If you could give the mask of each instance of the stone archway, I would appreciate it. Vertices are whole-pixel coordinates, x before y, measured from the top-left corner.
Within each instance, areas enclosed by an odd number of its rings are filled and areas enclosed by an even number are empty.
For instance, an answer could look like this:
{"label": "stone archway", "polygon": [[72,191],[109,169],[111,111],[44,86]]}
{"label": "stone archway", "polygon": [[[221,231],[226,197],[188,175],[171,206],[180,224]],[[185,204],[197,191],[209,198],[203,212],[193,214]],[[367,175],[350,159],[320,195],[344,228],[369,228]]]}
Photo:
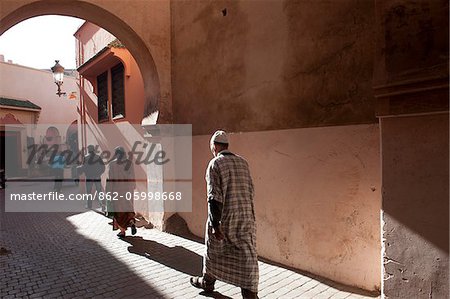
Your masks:
{"label": "stone archway", "polygon": [[[158,122],[166,122],[171,119],[170,64],[170,10],[168,5],[161,3],[136,3],[132,8],[120,4],[106,3],[94,0],[89,2],[77,0],[60,1],[56,0],[43,1],[29,0],[27,1],[9,1],[0,3],[0,35],[14,25],[32,17],[53,14],[75,17],[87,20],[107,30],[116,36],[127,48],[138,63],[144,81],[145,97],[145,107],[143,113],[143,121],[151,115],[158,115]],[[134,14],[135,10],[147,12],[146,18],[139,18]],[[154,24],[167,23],[167,28],[160,28]],[[167,18],[166,22],[161,22],[161,18]],[[156,122],[156,118],[152,116],[152,122]],[[163,112],[159,107],[164,107]],[[161,99],[162,93],[165,96]]]}
{"label": "stone archway", "polygon": [[[145,104],[142,114],[142,124],[147,125],[170,123],[172,119],[171,60],[171,36],[170,1],[114,1],[92,0],[12,0],[0,2],[0,35],[16,24],[33,17],[47,15],[60,15],[81,18],[107,30],[122,42],[137,62],[141,73],[144,85]],[[161,221],[162,215],[150,216],[152,223]]]}

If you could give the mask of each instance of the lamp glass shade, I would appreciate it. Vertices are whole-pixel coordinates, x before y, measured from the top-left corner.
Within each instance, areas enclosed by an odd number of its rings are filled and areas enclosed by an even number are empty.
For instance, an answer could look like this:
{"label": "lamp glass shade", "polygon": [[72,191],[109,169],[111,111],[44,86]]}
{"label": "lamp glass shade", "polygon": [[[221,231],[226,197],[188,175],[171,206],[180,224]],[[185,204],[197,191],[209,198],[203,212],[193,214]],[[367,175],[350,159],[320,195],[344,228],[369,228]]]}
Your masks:
{"label": "lamp glass shade", "polygon": [[64,78],[64,73],[62,72],[58,73],[60,72],[56,73],[53,73],[53,75],[55,83],[62,83]]}

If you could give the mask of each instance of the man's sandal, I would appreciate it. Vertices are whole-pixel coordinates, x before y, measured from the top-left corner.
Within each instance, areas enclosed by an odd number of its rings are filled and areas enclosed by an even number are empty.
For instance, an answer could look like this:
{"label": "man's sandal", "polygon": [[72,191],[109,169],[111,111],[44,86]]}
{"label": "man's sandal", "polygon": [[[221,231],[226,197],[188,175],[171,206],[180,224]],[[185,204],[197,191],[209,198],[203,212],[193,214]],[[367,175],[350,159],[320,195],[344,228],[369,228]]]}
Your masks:
{"label": "man's sandal", "polygon": [[204,279],[203,277],[191,277],[190,280],[191,285],[197,288],[202,289],[207,292],[212,292],[214,289],[214,285],[207,284]]}

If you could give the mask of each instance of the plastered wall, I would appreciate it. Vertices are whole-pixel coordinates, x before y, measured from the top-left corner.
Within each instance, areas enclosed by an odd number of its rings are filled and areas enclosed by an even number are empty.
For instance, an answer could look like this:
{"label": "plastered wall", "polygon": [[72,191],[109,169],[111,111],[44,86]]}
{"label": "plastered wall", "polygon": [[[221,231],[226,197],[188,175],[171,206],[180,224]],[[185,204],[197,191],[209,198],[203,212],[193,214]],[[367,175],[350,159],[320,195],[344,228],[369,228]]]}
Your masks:
{"label": "plastered wall", "polygon": [[449,243],[448,227],[449,221],[449,117],[448,113],[410,117],[386,118],[381,120],[383,150],[385,149],[382,161],[383,173],[383,238],[386,239],[383,258],[384,266],[384,294],[390,298],[447,298],[449,293],[449,261],[448,257]]}
{"label": "plastered wall", "polygon": [[172,39],[172,82],[174,119],[176,123],[193,123],[193,134],[208,134],[219,126],[230,131],[252,131],[376,122],[372,89],[372,80],[374,48],[374,3],[370,1],[343,0],[339,1],[175,1],[171,1]]}
{"label": "plastered wall", "polygon": [[[66,97],[59,97],[55,94],[57,90],[51,71],[45,71],[18,65],[0,62],[0,95],[7,98],[29,100],[42,108],[39,115],[38,124],[69,124],[77,119],[77,110],[78,96],[74,100],[70,100]],[[78,92],[78,89],[75,78],[65,76],[62,88],[68,95],[72,92]],[[58,113],[54,113],[56,107],[58,107]]]}

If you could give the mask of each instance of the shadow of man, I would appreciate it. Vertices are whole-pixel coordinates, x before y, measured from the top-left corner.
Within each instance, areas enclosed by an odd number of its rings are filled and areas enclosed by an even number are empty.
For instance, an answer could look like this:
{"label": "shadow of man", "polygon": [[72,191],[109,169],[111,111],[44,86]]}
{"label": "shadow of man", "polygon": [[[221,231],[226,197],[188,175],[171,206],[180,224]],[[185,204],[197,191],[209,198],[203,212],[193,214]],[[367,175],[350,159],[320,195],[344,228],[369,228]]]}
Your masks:
{"label": "shadow of man", "polygon": [[[131,253],[140,255],[178,271],[193,276],[199,275],[202,271],[202,267],[203,259],[200,255],[181,246],[170,247],[151,240],[146,240],[139,236],[128,236],[122,239],[122,240],[130,244],[127,250]],[[222,299],[232,299],[232,298],[221,294],[215,291],[211,292],[203,292],[205,291],[199,293],[200,295],[211,298]]]}
{"label": "shadow of man", "polygon": [[171,268],[189,275],[196,275],[202,272],[202,257],[199,255],[181,246],[170,247],[151,240],[146,240],[139,236],[128,236],[122,239],[122,240],[133,246],[128,247],[128,251],[131,253],[140,255]]}

